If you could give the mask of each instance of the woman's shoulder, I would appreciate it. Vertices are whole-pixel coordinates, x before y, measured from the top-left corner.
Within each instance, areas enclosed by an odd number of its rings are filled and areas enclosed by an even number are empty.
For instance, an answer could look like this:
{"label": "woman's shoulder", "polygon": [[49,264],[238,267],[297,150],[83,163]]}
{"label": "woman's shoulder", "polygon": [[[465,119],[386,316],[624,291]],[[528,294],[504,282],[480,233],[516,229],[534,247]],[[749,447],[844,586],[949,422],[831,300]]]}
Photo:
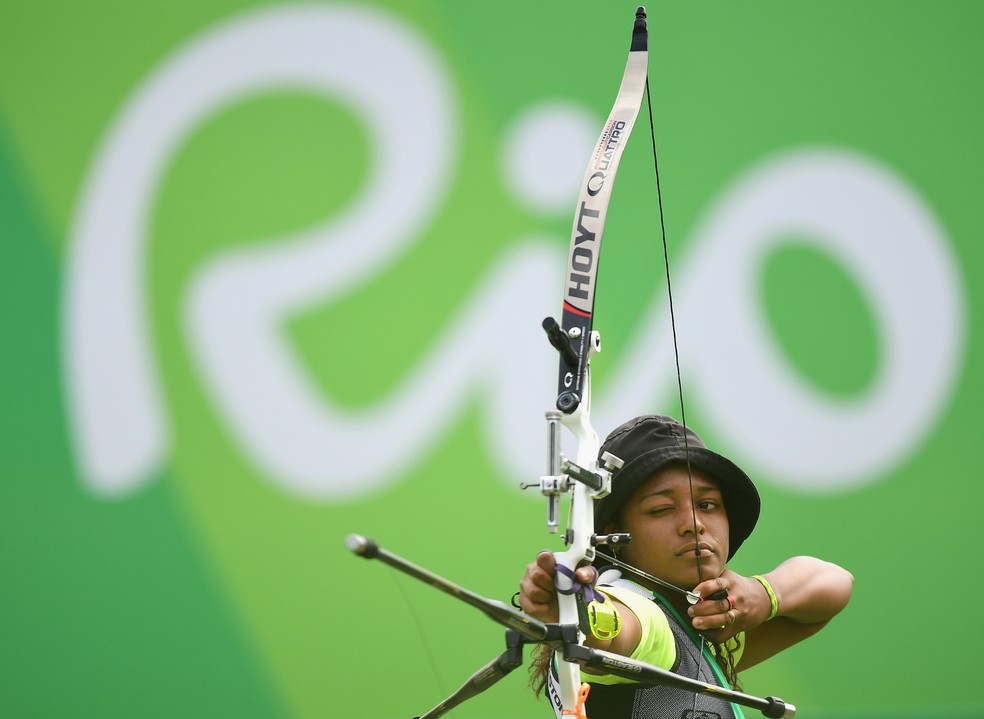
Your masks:
{"label": "woman's shoulder", "polygon": [[597,587],[600,591],[622,604],[635,614],[644,628],[661,633],[669,631],[669,619],[665,610],[658,602],[654,601],[652,592],[645,588],[629,580],[623,579],[615,579],[602,584]]}

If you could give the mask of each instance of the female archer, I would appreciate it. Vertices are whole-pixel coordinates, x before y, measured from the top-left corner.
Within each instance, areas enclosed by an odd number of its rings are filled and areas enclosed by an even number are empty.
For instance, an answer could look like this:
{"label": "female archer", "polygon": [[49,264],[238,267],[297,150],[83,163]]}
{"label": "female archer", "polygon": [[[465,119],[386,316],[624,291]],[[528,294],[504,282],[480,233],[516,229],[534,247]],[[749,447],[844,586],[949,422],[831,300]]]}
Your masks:
{"label": "female archer", "polygon": [[[623,467],[613,473],[611,494],[595,503],[595,527],[605,533],[631,533],[632,542],[617,549],[617,560],[661,581],[605,571],[600,578],[592,566],[576,570],[580,582],[596,583],[620,619],[621,628],[616,635],[602,633],[588,637],[585,644],[643,661],[684,676],[719,685],[737,687],[737,674],[816,633],[846,606],[852,591],[853,575],[836,565],[809,556],[792,557],[765,575],[743,576],[725,567],[752,531],[760,513],[760,499],[754,484],[736,464],[705,447],[696,434],[667,416],[640,416],[622,425],[610,434],[600,449],[624,460]],[[582,672],[582,678],[592,685],[586,701],[590,719],[659,719],[663,717],[742,717],[740,708],[721,699],[663,686],[640,685],[620,677]],[[544,623],[559,620],[553,554],[544,551],[529,565],[520,585],[520,605],[525,612]],[[543,647],[532,668],[534,689],[558,696],[550,651]],[[690,590],[707,599],[691,605],[684,590]],[[665,584],[676,586],[681,591],[667,591]]]}

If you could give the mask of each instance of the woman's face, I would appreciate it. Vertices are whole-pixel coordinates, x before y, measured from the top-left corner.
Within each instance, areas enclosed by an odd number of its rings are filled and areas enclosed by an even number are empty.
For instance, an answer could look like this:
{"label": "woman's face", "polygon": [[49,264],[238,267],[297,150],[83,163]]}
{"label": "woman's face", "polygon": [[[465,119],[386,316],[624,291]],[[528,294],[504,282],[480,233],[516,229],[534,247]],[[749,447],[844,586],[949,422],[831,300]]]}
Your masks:
{"label": "woman's face", "polygon": [[705,580],[718,576],[724,569],[729,553],[729,524],[722,496],[716,483],[697,470],[693,470],[693,501],[686,466],[669,465],[641,484],[623,505],[617,519],[617,530],[631,533],[632,541],[621,550],[620,558],[644,571],[682,588],[690,589],[699,584],[697,551],[700,555],[700,577]]}

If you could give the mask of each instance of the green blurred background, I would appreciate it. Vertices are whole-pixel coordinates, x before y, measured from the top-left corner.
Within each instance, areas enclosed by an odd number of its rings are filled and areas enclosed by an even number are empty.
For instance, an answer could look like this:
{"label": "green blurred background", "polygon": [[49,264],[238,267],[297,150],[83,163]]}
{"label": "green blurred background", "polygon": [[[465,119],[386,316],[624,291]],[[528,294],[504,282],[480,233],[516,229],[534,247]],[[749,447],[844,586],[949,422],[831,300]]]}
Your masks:
{"label": "green blurred background", "polygon": [[[6,1],[0,9],[0,282],[5,333],[0,368],[0,715],[12,717],[407,717],[424,712],[502,648],[502,631],[465,605],[344,551],[344,535],[356,531],[481,594],[507,600],[536,550],[561,547],[545,530],[543,500],[517,487],[542,473],[555,358],[537,328],[544,314],[556,313],[578,180],[621,78],[635,6],[619,2],[500,2],[256,3],[234,0],[141,4]],[[982,473],[978,457],[982,392],[980,197],[984,184],[983,8],[977,2],[763,2],[650,4],[650,79],[671,269],[678,272],[688,418],[708,442],[749,468],[764,495],[763,520],[734,563],[737,572],[764,572],[791,554],[815,554],[848,567],[857,578],[853,603],[824,633],[746,675],[747,691],[786,697],[807,717],[984,716],[984,701],[966,681],[984,636],[979,619]],[[609,218],[595,324],[605,344],[594,365],[599,432],[635,412],[677,413],[646,109],[622,162]],[[711,320],[685,305],[730,307],[729,262],[713,247],[744,247],[733,228],[756,223],[743,192],[787,160],[808,173],[819,157],[873,172],[925,227],[865,194],[838,215],[906,293],[905,323],[885,327],[873,289],[812,225],[786,224],[742,277],[758,324],[730,328],[782,365],[788,379],[766,391],[746,378]],[[793,389],[832,416],[852,417],[893,387],[887,369],[906,362],[922,378],[874,424],[859,422],[852,441],[835,440],[791,411],[757,416]],[[547,716],[518,673],[452,715],[474,719]],[[765,448],[720,403],[721,387]],[[128,384],[133,365],[151,385]]]}

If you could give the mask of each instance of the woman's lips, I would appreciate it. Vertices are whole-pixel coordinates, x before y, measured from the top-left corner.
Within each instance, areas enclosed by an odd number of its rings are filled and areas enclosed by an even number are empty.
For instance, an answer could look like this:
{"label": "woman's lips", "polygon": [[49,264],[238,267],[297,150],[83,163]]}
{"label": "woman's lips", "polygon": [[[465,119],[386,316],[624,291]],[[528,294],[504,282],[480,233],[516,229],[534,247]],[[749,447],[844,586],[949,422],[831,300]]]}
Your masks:
{"label": "woman's lips", "polygon": [[677,552],[677,556],[684,557],[698,557],[698,552],[697,551],[699,546],[699,556],[702,558],[712,556],[714,553],[712,548],[708,545],[704,543],[698,544],[700,545],[692,544],[688,545],[682,548]]}

